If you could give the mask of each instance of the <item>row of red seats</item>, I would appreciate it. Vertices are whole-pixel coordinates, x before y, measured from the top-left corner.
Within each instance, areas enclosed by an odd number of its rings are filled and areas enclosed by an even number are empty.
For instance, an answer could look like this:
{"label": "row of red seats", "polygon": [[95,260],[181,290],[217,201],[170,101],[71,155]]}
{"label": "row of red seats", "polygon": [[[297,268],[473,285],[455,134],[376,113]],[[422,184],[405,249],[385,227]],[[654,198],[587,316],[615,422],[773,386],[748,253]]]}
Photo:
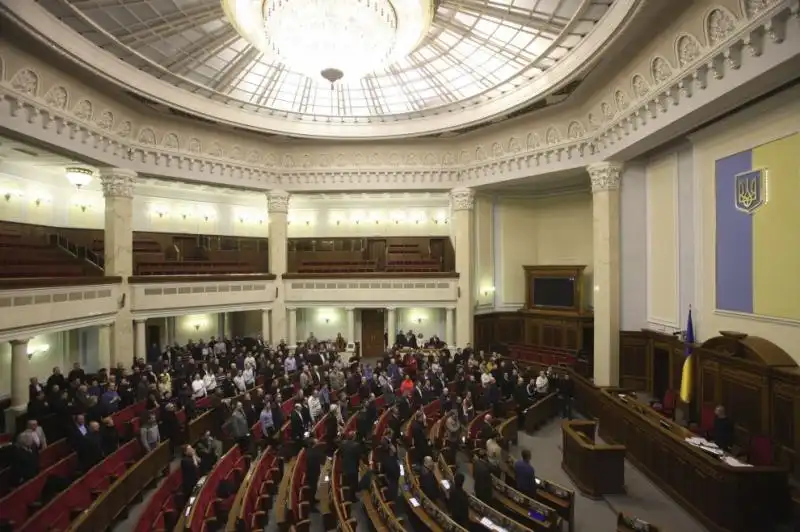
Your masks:
{"label": "row of red seats", "polygon": [[[225,523],[236,493],[246,473],[249,469],[249,457],[242,455],[240,446],[234,446],[221,458],[207,478],[196,497],[188,517],[185,530],[192,532],[220,531]],[[218,497],[217,489],[222,481],[228,481],[235,489],[225,498]]]}
{"label": "row of red seats", "polygon": [[177,522],[178,516],[184,504],[183,495],[180,491],[182,484],[182,474],[180,468],[176,468],[167,477],[152,496],[145,509],[140,516],[135,532],[172,532]]}
{"label": "row of red seats", "polygon": [[[289,496],[291,512],[296,532],[307,532],[310,526],[309,514],[310,510],[309,489],[306,483],[307,459],[306,450],[302,449],[297,458],[294,469],[292,472],[291,489]],[[318,441],[322,441],[326,434],[326,421],[330,413],[323,416],[314,426],[313,431],[314,436]],[[324,445],[321,442],[317,445]]]}
{"label": "row of red seats", "polygon": [[562,366],[575,367],[577,360],[575,353],[563,350],[513,344],[509,348],[509,353],[512,358],[540,364],[547,366]]}
{"label": "row of red seats", "polygon": [[13,529],[22,532],[40,532],[44,531],[55,532],[66,531],[75,517],[91,506],[93,501],[130,467],[136,463],[144,453],[139,440],[133,440],[125,444],[112,454],[91,469],[79,479],[71,484],[69,488],[58,495],[21,526]]}
{"label": "row of red seats", "polygon": [[[38,515],[44,509],[40,503],[41,496],[48,479],[52,476],[70,479],[76,475],[78,468],[77,456],[69,446],[67,440],[59,440],[41,452],[39,459],[40,473],[35,477],[13,491],[0,500],[0,522],[7,523],[14,527],[23,525]],[[146,402],[142,401],[117,412],[112,417],[122,439],[128,439],[131,434],[129,427],[132,421],[142,414],[146,408]]]}
{"label": "row of red seats", "polygon": [[[236,519],[238,524],[243,527],[245,531],[263,530],[268,524],[268,513],[273,501],[280,475],[280,467],[277,452],[269,446],[262,454],[255,465],[249,482],[241,488],[245,490],[242,496],[242,502],[238,514],[230,517]],[[144,529],[136,532],[146,532]]]}
{"label": "row of red seats", "polygon": [[[66,439],[62,439],[52,443],[39,453],[39,462],[40,476],[49,468],[69,455],[72,451]],[[9,492],[11,488],[10,484],[11,468],[7,467],[0,471],[0,496],[5,497]],[[2,516],[2,507],[0,507],[0,516]]]}

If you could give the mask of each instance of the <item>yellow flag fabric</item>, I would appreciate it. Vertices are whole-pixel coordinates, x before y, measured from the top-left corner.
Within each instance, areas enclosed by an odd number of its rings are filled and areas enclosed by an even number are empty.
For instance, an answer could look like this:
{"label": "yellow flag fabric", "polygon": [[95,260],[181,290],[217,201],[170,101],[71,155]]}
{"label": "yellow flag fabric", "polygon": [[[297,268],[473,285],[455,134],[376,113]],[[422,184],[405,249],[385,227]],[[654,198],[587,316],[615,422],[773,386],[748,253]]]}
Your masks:
{"label": "yellow flag fabric", "polygon": [[692,360],[692,355],[690,354],[685,360],[682,369],[680,396],[681,401],[687,404],[691,402],[692,388],[692,366],[691,368]]}

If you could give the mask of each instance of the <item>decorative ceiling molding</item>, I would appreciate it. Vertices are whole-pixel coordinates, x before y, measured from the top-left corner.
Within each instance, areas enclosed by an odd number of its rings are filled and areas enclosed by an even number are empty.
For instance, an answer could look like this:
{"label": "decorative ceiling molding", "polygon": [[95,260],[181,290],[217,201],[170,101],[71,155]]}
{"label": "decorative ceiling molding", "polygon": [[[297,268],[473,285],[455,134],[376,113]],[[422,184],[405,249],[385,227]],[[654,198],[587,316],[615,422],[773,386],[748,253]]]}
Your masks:
{"label": "decorative ceiling molding", "polygon": [[[751,11],[755,18],[738,17],[722,7],[710,7],[703,15],[704,36],[691,35],[681,30],[675,34],[672,56],[653,55],[647,72],[634,72],[628,86],[609,86],[603,93],[609,96],[589,109],[584,122],[565,108],[566,119],[522,133],[518,123],[498,126],[488,135],[445,140],[437,139],[388,146],[364,142],[337,146],[272,144],[242,136],[227,145],[224,130],[215,135],[181,134],[180,129],[191,131],[176,118],[173,130],[163,118],[160,126],[144,115],[140,124],[132,111],[112,102],[96,102],[82,93],[70,94],[69,85],[52,72],[40,72],[36,66],[16,65],[13,72],[8,68],[12,58],[2,57],[10,50],[0,48],[0,108],[6,126],[18,133],[75,153],[79,157],[95,164],[127,168],[145,176],[155,176],[260,190],[278,188],[289,191],[447,189],[463,186],[479,186],[578,168],[603,160],[614,159],[641,144],[661,143],[731,109],[719,96],[757,82],[781,84],[793,77],[793,69],[775,68],[797,60],[800,53],[799,0],[784,0]],[[787,79],[776,79],[776,70]]]}

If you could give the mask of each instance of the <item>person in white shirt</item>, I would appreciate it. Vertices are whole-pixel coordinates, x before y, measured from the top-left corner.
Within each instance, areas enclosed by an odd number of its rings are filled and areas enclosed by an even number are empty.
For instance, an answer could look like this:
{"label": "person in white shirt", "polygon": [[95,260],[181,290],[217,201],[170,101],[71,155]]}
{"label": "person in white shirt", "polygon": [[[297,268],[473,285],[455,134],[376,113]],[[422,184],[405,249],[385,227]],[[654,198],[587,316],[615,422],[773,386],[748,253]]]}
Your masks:
{"label": "person in white shirt", "polygon": [[207,393],[211,393],[215,390],[217,385],[216,378],[213,372],[207,371],[203,377],[203,380],[205,387]]}
{"label": "person in white shirt", "polygon": [[289,355],[291,356],[287,356],[284,362],[284,368],[287,373],[289,373],[293,372],[297,370],[297,365],[294,356]]}
{"label": "person in white shirt", "polygon": [[548,385],[549,383],[544,371],[540,371],[539,375],[536,379],[536,393],[539,395],[546,395],[548,392]]}
{"label": "person in white shirt", "polygon": [[196,374],[192,383],[192,397],[195,399],[204,398],[207,394],[207,392],[204,380],[199,374],[200,373]]}
{"label": "person in white shirt", "polygon": [[215,355],[218,355],[226,353],[227,349],[225,342],[221,339],[218,339],[214,345],[214,351]]}
{"label": "person in white shirt", "polygon": [[248,389],[254,387],[255,383],[255,377],[254,368],[250,366],[245,363],[245,368],[243,372],[244,381]]}
{"label": "person in white shirt", "polygon": [[482,373],[481,378],[481,382],[483,386],[483,387],[487,387],[491,382],[493,379],[492,375],[488,372],[486,371]]}
{"label": "person in white shirt", "polygon": [[320,400],[318,391],[314,391],[313,395],[308,399],[308,404],[309,412],[311,416],[314,423],[316,423],[322,415],[322,405]]}
{"label": "person in white shirt", "polygon": [[256,360],[252,352],[251,352],[246,355],[246,356],[244,360],[244,366],[246,370],[248,367],[252,369],[256,367]]}
{"label": "person in white shirt", "polygon": [[236,375],[234,376],[233,381],[236,388],[241,394],[247,391],[247,388],[244,376],[242,371],[238,371]]}

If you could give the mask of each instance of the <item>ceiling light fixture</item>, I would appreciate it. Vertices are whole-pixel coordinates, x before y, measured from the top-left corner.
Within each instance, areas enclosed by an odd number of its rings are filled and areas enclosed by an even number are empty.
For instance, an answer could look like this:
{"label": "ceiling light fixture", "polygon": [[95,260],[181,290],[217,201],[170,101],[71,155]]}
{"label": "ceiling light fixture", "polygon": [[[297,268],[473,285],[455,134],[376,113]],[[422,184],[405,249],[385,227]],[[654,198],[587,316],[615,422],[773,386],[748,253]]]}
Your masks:
{"label": "ceiling light fixture", "polygon": [[75,187],[80,188],[87,185],[92,180],[93,172],[87,168],[77,167],[68,167],[65,171],[65,175],[68,181]]}
{"label": "ceiling light fixture", "polygon": [[434,10],[434,0],[270,0],[222,0],[227,18],[243,37],[266,55],[283,64],[290,70],[304,74],[313,80],[329,82],[332,88],[337,82],[348,83],[355,82],[373,72],[381,70],[393,62],[409,55],[425,35],[432,21]]}

